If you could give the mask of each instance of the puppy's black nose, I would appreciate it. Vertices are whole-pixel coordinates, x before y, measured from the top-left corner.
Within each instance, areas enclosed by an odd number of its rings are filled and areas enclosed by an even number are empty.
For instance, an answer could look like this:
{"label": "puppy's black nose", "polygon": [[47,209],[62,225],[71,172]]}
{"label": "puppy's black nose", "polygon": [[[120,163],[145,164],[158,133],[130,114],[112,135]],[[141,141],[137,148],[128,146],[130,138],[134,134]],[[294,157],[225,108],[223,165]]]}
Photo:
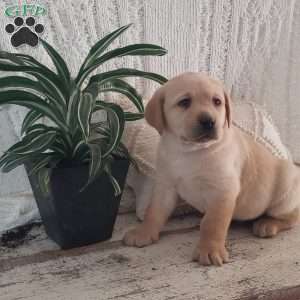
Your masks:
{"label": "puppy's black nose", "polygon": [[208,131],[213,130],[215,125],[215,121],[208,115],[203,115],[199,117],[199,123],[203,130]]}

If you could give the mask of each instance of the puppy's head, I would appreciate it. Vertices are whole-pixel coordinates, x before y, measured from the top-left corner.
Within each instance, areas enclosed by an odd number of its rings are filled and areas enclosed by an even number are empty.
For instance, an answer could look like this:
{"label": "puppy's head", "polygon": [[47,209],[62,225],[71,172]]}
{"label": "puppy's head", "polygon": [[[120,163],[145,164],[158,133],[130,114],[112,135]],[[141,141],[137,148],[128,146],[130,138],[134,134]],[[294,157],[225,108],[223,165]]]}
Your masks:
{"label": "puppy's head", "polygon": [[229,96],[220,82],[200,73],[185,73],[170,80],[163,86],[157,90],[147,105],[145,113],[145,117],[149,124],[157,129],[160,134],[165,130],[167,130],[181,139],[186,142],[204,143],[213,140],[217,140],[221,139],[224,133],[231,125],[231,105]]}

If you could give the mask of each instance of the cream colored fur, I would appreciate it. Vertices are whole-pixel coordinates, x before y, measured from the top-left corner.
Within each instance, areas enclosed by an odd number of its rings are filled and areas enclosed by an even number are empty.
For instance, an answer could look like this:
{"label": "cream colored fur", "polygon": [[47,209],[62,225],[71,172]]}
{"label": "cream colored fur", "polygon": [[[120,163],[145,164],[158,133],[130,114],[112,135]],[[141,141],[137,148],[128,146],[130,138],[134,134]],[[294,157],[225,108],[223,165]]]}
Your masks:
{"label": "cream colored fur", "polygon": [[[258,218],[254,223],[253,228],[254,234],[260,237],[272,237],[282,230],[289,229],[299,221],[300,195],[300,173],[298,168],[289,161],[276,158],[266,149],[236,127],[231,124],[231,102],[221,83],[202,74],[196,73],[185,73],[172,79],[156,92],[146,108],[146,120],[160,132],[161,138],[157,156],[157,176],[151,202],[146,212],[145,218],[142,224],[127,233],[124,238],[125,244],[133,246],[145,246],[158,240],[160,232],[174,208],[178,197],[185,199],[188,203],[204,214],[200,227],[200,239],[193,255],[193,259],[204,265],[221,265],[229,260],[228,252],[225,247],[227,232],[232,219],[239,220],[250,220]],[[199,137],[195,136],[195,127],[202,113],[208,113],[215,121],[215,134],[213,138]],[[189,98],[191,105],[186,108],[180,107],[178,103],[185,98]],[[215,98],[221,101],[220,105],[215,104]]]}

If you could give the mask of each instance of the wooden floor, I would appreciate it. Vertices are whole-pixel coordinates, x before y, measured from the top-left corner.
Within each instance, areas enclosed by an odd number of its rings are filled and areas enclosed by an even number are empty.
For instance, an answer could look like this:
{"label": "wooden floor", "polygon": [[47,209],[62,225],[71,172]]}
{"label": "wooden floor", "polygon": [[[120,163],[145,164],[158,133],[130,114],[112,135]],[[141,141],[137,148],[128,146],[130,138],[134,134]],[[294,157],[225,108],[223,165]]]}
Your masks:
{"label": "wooden floor", "polygon": [[252,236],[249,224],[234,224],[229,232],[228,247],[231,257],[231,262],[221,267],[203,267],[191,262],[192,251],[198,238],[198,228],[199,218],[195,216],[190,216],[183,219],[173,219],[168,225],[160,241],[156,244],[142,249],[130,248],[123,246],[120,241],[124,232],[136,222],[134,215],[121,215],[118,219],[114,235],[111,241],[73,250],[65,251],[59,250],[56,245],[47,239],[42,229],[34,229],[31,233],[32,240],[26,241],[23,245],[13,249],[0,248],[0,300],[7,300],[28,299],[33,300],[63,299],[82,300],[122,299],[141,300],[152,299],[156,300],[179,299],[185,300],[198,299],[208,300],[213,299],[258,299],[295,300],[300,299],[300,242],[300,227],[291,231],[283,233],[273,239],[262,240]]}

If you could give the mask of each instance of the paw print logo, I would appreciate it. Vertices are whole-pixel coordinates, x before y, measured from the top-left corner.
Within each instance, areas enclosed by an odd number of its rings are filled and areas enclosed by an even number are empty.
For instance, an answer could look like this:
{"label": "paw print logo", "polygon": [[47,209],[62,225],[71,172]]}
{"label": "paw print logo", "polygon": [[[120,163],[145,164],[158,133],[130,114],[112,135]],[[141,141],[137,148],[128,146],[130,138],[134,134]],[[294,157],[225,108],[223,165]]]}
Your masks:
{"label": "paw print logo", "polygon": [[22,17],[18,17],[14,19],[14,24],[8,24],[5,28],[6,32],[10,34],[12,34],[11,39],[11,43],[14,47],[18,47],[23,44],[26,44],[30,46],[34,47],[38,45],[38,34],[40,34],[44,32],[44,26],[41,24],[36,24],[35,18],[31,17],[27,17],[25,22],[24,24],[24,20]]}

